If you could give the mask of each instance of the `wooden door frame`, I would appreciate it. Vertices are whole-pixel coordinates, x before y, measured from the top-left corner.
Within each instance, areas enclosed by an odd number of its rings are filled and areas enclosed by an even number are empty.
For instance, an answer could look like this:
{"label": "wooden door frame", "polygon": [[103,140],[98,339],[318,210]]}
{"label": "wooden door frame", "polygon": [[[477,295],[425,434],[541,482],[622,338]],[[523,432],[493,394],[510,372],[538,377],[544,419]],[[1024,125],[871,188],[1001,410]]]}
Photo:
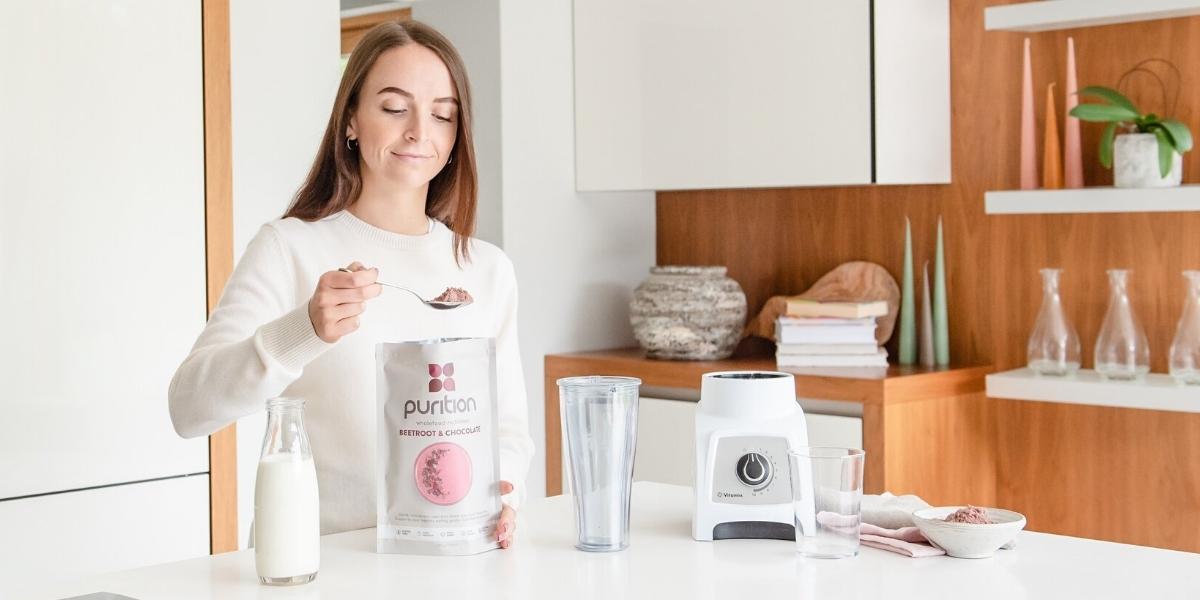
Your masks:
{"label": "wooden door frame", "polygon": [[361,38],[377,24],[387,21],[406,21],[411,20],[411,8],[397,9],[342,17],[340,21],[341,27],[341,54],[346,55],[350,54]]}
{"label": "wooden door frame", "polygon": [[[208,313],[215,309],[234,266],[233,252],[232,143],[230,81],[230,0],[201,0],[202,20],[204,117],[206,283]],[[209,437],[210,515],[210,550],[212,554],[238,550],[237,460],[236,427],[235,422]],[[364,33],[383,20],[411,20],[411,9],[398,10],[342,19],[342,44],[347,53]]]}
{"label": "wooden door frame", "polygon": [[[232,160],[230,69],[229,0],[201,0],[202,18],[204,128],[206,282],[208,315],[214,310],[233,267]],[[237,503],[237,458],[236,422],[209,437],[210,515],[210,552],[214,554],[238,550]]]}

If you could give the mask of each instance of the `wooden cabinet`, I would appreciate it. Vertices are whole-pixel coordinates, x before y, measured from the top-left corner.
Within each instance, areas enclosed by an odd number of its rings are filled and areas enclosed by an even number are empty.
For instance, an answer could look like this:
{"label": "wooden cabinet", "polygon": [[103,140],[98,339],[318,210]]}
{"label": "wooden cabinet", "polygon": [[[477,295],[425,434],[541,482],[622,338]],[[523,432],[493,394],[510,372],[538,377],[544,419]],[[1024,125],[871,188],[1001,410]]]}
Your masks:
{"label": "wooden cabinet", "polygon": [[690,0],[574,0],[576,185],[580,191],[649,190],[854,185],[877,183],[948,183],[950,175],[949,100],[949,0],[811,0],[803,2]]}
{"label": "wooden cabinet", "polygon": [[[933,504],[972,503],[985,504],[995,499],[995,468],[992,438],[978,433],[987,428],[984,379],[991,367],[971,366],[943,369],[891,366],[882,377],[850,377],[851,371],[812,369],[795,373],[796,393],[801,402],[854,409],[862,417],[823,415],[821,410],[805,408],[812,443],[862,447],[867,453],[864,480],[866,493],[917,493]],[[549,355],[545,359],[546,492],[551,495],[563,492],[562,443],[557,378],[589,375],[632,376],[643,380],[642,390],[666,389],[681,393],[698,393],[703,373],[734,370],[775,370],[774,357],[747,357],[716,361],[675,361],[646,359],[640,349],[615,350]],[[690,481],[694,474],[682,475],[674,466],[682,458],[693,461],[694,403],[650,399],[640,413],[638,462],[634,477],[679,482]],[[854,445],[856,429],[861,439]]]}

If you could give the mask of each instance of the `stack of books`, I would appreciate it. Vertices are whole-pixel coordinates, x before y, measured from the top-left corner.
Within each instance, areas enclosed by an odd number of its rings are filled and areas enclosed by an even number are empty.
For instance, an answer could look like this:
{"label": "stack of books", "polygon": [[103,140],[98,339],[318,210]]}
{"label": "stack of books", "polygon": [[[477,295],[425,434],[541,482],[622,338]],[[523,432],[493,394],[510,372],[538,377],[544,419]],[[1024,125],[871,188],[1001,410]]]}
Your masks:
{"label": "stack of books", "polygon": [[861,302],[820,302],[798,298],[788,298],[786,315],[779,318],[776,323],[777,363],[778,368],[795,367],[887,367],[887,352],[876,343],[876,318],[888,314],[887,301]]}

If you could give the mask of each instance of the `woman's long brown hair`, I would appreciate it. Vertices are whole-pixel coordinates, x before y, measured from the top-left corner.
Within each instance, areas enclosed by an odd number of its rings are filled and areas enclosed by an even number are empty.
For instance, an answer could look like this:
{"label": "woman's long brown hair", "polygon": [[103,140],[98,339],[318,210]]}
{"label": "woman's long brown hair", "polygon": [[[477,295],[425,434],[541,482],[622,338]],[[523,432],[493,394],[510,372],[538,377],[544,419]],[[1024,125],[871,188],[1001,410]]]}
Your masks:
{"label": "woman's long brown hair", "polygon": [[391,49],[415,43],[434,51],[448,68],[459,102],[457,134],[449,162],[429,183],[425,214],[442,222],[453,231],[455,258],[459,265],[469,260],[469,240],[475,229],[477,194],[477,171],[473,145],[470,88],[464,64],[457,50],[444,36],[428,25],[414,21],[389,21],[376,26],[365,35],[353,50],[342,77],[332,111],[316,157],[307,177],[284,216],[313,222],[345,209],[358,199],[362,185],[358,153],[347,149],[345,134],[360,91],[368,73],[381,54]]}

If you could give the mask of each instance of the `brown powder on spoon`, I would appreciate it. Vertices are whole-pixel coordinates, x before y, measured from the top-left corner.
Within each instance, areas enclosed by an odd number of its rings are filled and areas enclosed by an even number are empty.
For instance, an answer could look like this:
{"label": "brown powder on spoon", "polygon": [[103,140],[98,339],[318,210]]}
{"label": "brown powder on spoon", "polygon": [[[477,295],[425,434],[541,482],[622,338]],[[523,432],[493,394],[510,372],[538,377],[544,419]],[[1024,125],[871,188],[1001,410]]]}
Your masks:
{"label": "brown powder on spoon", "polygon": [[472,302],[472,297],[465,289],[456,287],[448,287],[442,294],[432,300],[432,302],[453,303]]}

